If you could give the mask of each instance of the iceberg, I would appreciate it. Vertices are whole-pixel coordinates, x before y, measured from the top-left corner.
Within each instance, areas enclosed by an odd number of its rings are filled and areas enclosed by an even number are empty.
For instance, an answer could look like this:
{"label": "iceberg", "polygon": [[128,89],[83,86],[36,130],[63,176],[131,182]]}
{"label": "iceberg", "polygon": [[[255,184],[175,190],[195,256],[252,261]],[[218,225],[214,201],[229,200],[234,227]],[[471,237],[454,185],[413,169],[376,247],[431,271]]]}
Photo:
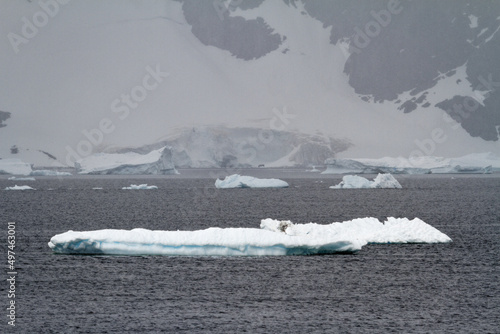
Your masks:
{"label": "iceberg", "polygon": [[443,173],[453,173],[486,174],[494,172],[500,172],[500,157],[490,152],[482,153],[471,154],[457,158],[447,158],[431,156],[425,156],[414,158],[416,159],[386,157],[378,159],[344,159],[330,158],[325,160],[326,170],[321,174],[344,174],[348,173],[365,174],[385,173],[400,174],[420,174]]}
{"label": "iceberg", "polygon": [[18,159],[0,159],[0,174],[26,175],[30,175],[31,171],[32,173],[32,168],[30,164],[24,162]]}
{"label": "iceberg", "polygon": [[31,187],[26,185],[22,186],[18,186],[16,185],[12,187],[6,187],[5,190],[37,190]]}
{"label": "iceberg", "polygon": [[154,174],[160,175],[178,174],[172,159],[172,153],[169,147],[165,147],[150,152],[147,154],[139,154],[134,152],[120,153],[101,153],[95,154],[75,162],[75,167],[79,174],[107,175],[111,174],[124,175],[131,175]]}
{"label": "iceberg", "polygon": [[14,177],[9,177],[8,180],[15,181],[36,181],[36,179],[32,177],[18,177],[12,176]]}
{"label": "iceberg", "polygon": [[71,176],[72,174],[68,172],[61,172],[53,170],[34,170],[29,174],[32,176]]}
{"label": "iceberg", "polygon": [[348,175],[344,176],[342,181],[337,185],[329,187],[332,189],[347,189],[376,188],[390,188],[399,189],[403,187],[400,184],[391,174],[387,173],[388,174],[378,174],[376,178],[372,182],[365,178],[355,175]]}
{"label": "iceberg", "polygon": [[143,190],[158,189],[158,187],[153,185],[151,186],[146,185],[148,184],[141,184],[139,185],[131,184],[131,186],[127,187],[122,187],[122,189],[127,190]]}
{"label": "iceberg", "polygon": [[241,176],[237,174],[226,176],[224,180],[217,179],[215,182],[215,187],[219,189],[238,188],[285,188],[289,186],[288,183],[279,179],[259,179],[254,177],[246,176]]}
{"label": "iceberg", "polygon": [[82,232],[70,231],[53,236],[48,244],[53,252],[63,254],[148,255],[193,256],[263,256],[328,254],[357,252],[367,243],[445,243],[453,241],[447,236],[418,218],[411,220],[404,218],[389,218],[383,223],[375,218],[361,218],[346,222],[323,225],[313,223],[305,224],[294,224],[289,221],[281,221],[268,218],[261,221],[261,228],[220,228],[214,227],[203,230],[191,231],[154,231],[140,228],[131,230],[108,229]]}

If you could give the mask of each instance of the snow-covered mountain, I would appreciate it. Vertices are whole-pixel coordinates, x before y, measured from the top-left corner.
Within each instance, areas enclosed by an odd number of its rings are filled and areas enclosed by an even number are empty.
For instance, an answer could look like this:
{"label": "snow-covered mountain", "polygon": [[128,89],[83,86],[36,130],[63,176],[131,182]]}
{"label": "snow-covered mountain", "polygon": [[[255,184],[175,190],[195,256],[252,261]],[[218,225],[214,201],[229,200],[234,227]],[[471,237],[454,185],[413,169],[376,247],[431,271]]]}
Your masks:
{"label": "snow-covered mountain", "polygon": [[[75,161],[112,147],[137,147],[156,144],[177,133],[178,128],[202,128],[207,125],[228,129],[250,129],[288,132],[292,147],[298,137],[312,137],[319,132],[324,137],[350,145],[334,152],[338,157],[377,158],[385,156],[411,157],[421,155],[452,157],[481,152],[500,152],[500,66],[500,2],[475,0],[407,1],[248,0],[244,1],[151,0],[138,2],[130,0],[54,0],[24,1],[0,2],[0,62],[2,69],[0,86],[0,158],[17,158],[40,165],[72,165]],[[193,161],[202,161],[203,145],[185,153]],[[284,156],[267,152],[258,152],[268,163]],[[302,145],[302,155],[318,155],[314,150]],[[225,160],[212,151],[212,162]],[[237,143],[238,139],[229,137],[228,141]]]}
{"label": "snow-covered mountain", "polygon": [[132,152],[142,154],[146,154],[151,151],[166,146],[170,147],[174,165],[179,168],[222,167],[257,167],[263,165],[267,167],[322,165],[325,160],[349,148],[351,144],[345,140],[341,140],[323,135],[308,135],[296,132],[251,128],[230,128],[218,126],[205,126],[177,129],[169,135],[155,143],[137,148],[108,148],[109,152],[123,153]]}

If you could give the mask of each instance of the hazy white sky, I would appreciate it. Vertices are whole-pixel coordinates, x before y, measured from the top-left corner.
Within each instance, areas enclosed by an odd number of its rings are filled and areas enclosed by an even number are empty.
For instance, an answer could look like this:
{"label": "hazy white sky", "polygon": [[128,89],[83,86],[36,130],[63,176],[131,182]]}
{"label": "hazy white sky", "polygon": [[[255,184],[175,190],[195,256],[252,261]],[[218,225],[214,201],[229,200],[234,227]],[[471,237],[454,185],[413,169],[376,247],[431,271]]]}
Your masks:
{"label": "hazy white sky", "polygon": [[227,51],[204,45],[193,35],[182,11],[182,4],[172,1],[86,1],[74,0],[64,4],[50,0],[38,2],[2,0],[0,4],[0,100],[0,110],[11,112],[12,116],[0,131],[0,156],[13,145],[47,150],[60,156],[99,130],[104,136],[95,136],[95,150],[109,146],[135,146],[153,142],[178,127],[217,124],[267,127],[275,109],[286,109],[295,116],[285,130],[298,130],[310,133],[318,131],[350,140],[357,145],[352,154],[370,157],[407,154],[415,147],[415,140],[427,139],[436,126],[444,129],[448,140],[437,147],[435,154],[451,155],[499,147],[471,138],[462,130],[453,129],[442,118],[443,112],[402,114],[392,103],[372,104],[361,101],[348,84],[343,70],[346,58],[345,49],[329,43],[330,30],[321,23],[278,1],[272,2],[259,13],[274,30],[287,38],[279,50],[253,61],[238,60]]}

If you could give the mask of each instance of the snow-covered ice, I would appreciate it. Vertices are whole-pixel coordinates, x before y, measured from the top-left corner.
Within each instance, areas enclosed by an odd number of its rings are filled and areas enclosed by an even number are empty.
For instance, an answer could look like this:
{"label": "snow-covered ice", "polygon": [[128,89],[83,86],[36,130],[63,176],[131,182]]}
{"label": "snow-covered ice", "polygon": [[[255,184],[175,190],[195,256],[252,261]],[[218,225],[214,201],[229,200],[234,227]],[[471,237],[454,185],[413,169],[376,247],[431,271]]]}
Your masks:
{"label": "snow-covered ice", "polygon": [[332,189],[349,189],[372,188],[403,188],[400,184],[391,174],[387,173],[388,174],[378,174],[376,178],[372,181],[360,176],[354,175],[349,175],[343,176],[343,180],[337,185],[329,187]]}
{"label": "snow-covered ice", "polygon": [[122,230],[110,229],[80,232],[70,231],[53,236],[48,244],[54,252],[68,254],[148,255],[222,256],[261,256],[329,254],[343,252],[356,252],[369,243],[443,243],[452,242],[449,237],[417,218],[410,220],[406,218],[389,218],[384,223],[375,218],[362,218],[340,223],[325,225],[313,224],[294,224],[289,221],[280,221],[268,218],[261,221],[261,228],[218,228],[214,227],[203,230],[191,231],[155,231],[144,229]]}
{"label": "snow-covered ice", "polygon": [[369,217],[346,221],[341,223],[337,222],[326,225],[313,223],[305,224],[294,224],[289,221],[282,221],[271,219],[265,219],[261,221],[261,228],[272,231],[284,233],[291,236],[307,236],[318,239],[334,239],[340,236],[344,239],[349,240],[360,240],[363,246],[370,243],[377,243],[381,244],[390,243],[445,243],[453,241],[449,237],[435,228],[418,218],[413,219],[388,217],[386,221],[382,222],[375,218]]}
{"label": "snow-covered ice", "polygon": [[138,174],[178,174],[173,163],[171,150],[167,146],[150,152],[147,154],[140,154],[133,152],[109,154],[111,153],[97,153],[76,162],[75,166],[79,174],[117,174],[121,175]]}
{"label": "snow-covered ice", "polygon": [[124,187],[121,189],[128,190],[145,190],[154,189],[158,189],[158,187],[154,185],[149,186],[146,184],[134,185],[136,184],[132,184],[128,187]]}
{"label": "snow-covered ice", "polygon": [[18,159],[0,159],[0,174],[26,175],[30,175],[32,171],[31,165],[22,161]]}
{"label": "snow-covered ice", "polygon": [[236,174],[226,176],[224,180],[216,179],[215,184],[216,188],[222,189],[231,188],[285,188],[289,186],[288,182],[278,179],[260,179],[253,177],[247,176],[243,176]]}
{"label": "snow-covered ice", "polygon": [[9,177],[8,180],[15,181],[36,181],[36,179],[32,177],[18,177],[12,176],[14,177]]}
{"label": "snow-covered ice", "polygon": [[12,187],[6,187],[5,190],[37,190],[31,187],[26,185],[22,186],[18,186],[16,185]]}
{"label": "snow-covered ice", "polygon": [[30,174],[30,175],[35,176],[71,176],[72,174],[68,172],[63,172],[52,170],[33,170]]}

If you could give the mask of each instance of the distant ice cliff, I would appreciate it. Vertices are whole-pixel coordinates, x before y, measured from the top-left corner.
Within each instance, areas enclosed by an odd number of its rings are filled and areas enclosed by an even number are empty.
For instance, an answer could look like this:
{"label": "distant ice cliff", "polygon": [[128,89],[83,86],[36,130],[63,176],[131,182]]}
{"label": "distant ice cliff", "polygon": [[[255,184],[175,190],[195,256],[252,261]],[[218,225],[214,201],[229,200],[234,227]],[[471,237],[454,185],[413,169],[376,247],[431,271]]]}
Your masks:
{"label": "distant ice cliff", "polygon": [[171,149],[166,147],[151,151],[147,154],[140,154],[132,152],[122,153],[100,153],[92,155],[76,162],[75,166],[79,174],[111,174],[126,175],[130,174],[134,175],[141,174],[178,174],[173,162]]}

